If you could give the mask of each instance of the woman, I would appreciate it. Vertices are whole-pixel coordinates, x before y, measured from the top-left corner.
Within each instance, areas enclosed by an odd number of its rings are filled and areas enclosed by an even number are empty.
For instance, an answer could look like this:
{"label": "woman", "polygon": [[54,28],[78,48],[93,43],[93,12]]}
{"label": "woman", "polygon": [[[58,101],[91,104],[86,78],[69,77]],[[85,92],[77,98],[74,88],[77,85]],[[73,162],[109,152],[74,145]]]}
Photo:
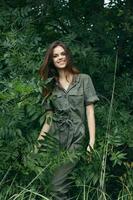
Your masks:
{"label": "woman", "polygon": [[[52,113],[52,123],[48,123],[47,117],[40,133],[38,140],[43,140],[47,134],[51,134],[58,142],[60,151],[65,151],[71,153],[75,153],[80,152],[84,148],[85,128],[85,119],[87,119],[90,140],[88,142],[87,151],[94,148],[95,138],[95,127],[94,106],[94,102],[98,100],[93,84],[89,75],[85,74],[82,74],[73,66],[70,54],[70,52],[63,42],[58,41],[54,41],[49,47],[45,57],[44,62],[40,69],[40,74],[43,79],[48,80],[52,83],[52,87],[47,87],[47,91],[45,88],[45,101],[44,106],[48,116]],[[62,200],[69,199],[67,195],[69,190],[69,185],[68,178],[70,174],[76,165],[77,161],[74,162],[68,161],[62,165],[57,168],[54,174],[52,181],[51,193],[53,198],[52,199]]]}

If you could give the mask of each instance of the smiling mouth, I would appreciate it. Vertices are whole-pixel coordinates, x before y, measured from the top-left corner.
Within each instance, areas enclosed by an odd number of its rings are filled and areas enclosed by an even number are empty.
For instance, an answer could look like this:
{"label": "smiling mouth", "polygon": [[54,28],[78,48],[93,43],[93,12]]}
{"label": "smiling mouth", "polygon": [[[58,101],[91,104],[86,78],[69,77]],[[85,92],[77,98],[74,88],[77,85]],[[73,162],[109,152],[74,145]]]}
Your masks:
{"label": "smiling mouth", "polygon": [[65,62],[66,61],[62,61],[58,62],[58,64],[64,64]]}

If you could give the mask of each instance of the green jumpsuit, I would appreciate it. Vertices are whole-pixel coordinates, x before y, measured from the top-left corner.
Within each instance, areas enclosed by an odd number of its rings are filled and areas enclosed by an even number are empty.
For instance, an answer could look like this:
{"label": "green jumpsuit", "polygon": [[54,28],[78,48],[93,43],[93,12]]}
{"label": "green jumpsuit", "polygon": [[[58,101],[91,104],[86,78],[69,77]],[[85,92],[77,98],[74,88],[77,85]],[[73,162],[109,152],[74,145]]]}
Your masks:
{"label": "green jumpsuit", "polygon": [[[86,74],[81,73],[79,74],[75,74],[72,81],[67,90],[61,87],[61,85],[57,81],[50,97],[44,103],[45,109],[46,111],[51,110],[53,111],[53,118],[49,133],[51,135],[59,141],[59,148],[71,152],[79,152],[83,148],[84,144],[85,134],[86,106],[99,100],[97,96],[90,76]],[[69,161],[57,168],[54,174],[53,178],[51,182],[52,184],[51,189],[52,199],[57,200],[67,200],[71,199],[67,195],[69,188],[69,184],[67,180],[70,174],[76,165],[76,160],[75,162]]]}

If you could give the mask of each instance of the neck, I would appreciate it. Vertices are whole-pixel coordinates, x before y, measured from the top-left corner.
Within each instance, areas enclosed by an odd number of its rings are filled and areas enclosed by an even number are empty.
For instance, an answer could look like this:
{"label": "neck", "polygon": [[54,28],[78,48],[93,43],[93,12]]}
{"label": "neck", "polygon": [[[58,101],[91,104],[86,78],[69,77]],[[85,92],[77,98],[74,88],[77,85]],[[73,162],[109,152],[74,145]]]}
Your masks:
{"label": "neck", "polygon": [[62,82],[63,81],[72,82],[73,76],[73,74],[67,71],[63,70],[59,70],[58,72],[59,74],[59,78],[58,76],[57,81]]}
{"label": "neck", "polygon": [[66,73],[65,70],[58,70],[59,76],[60,80],[61,79],[65,78]]}
{"label": "neck", "polygon": [[59,78],[60,80],[65,79],[66,79],[66,74],[69,78],[70,74],[70,73],[64,70],[60,70],[58,71],[59,73]]}

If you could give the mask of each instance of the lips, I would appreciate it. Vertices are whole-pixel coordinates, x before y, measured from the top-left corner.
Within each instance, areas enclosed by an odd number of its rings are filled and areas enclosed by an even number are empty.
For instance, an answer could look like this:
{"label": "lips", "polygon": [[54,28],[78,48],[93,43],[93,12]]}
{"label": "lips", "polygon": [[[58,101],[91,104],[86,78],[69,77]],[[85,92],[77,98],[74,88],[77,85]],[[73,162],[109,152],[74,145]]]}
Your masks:
{"label": "lips", "polygon": [[58,62],[58,64],[64,64],[65,62],[66,61],[62,61]]}

